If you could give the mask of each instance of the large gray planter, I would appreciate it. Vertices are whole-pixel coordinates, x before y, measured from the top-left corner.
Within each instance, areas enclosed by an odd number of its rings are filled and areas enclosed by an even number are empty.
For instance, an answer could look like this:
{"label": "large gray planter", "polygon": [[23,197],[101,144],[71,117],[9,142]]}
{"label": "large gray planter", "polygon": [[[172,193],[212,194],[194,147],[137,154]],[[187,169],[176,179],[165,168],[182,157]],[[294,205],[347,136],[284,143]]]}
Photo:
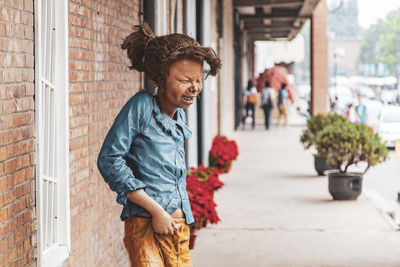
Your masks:
{"label": "large gray planter", "polygon": [[319,176],[325,175],[324,174],[324,172],[330,170],[334,170],[337,168],[327,163],[327,162],[326,158],[320,157],[315,154],[314,155],[314,165],[315,169],[317,172]]}
{"label": "large gray planter", "polygon": [[329,175],[329,191],[332,196],[334,200],[356,200],[362,191],[362,183],[363,173],[336,173],[331,172]]}

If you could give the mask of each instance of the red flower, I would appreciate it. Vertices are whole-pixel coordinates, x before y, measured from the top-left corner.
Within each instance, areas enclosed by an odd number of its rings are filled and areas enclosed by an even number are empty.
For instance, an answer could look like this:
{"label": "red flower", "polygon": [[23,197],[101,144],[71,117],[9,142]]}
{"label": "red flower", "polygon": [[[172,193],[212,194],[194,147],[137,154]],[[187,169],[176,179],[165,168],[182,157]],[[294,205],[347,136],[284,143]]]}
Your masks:
{"label": "red flower", "polygon": [[187,188],[189,199],[194,217],[196,222],[199,227],[201,221],[207,220],[211,223],[216,223],[220,220],[216,211],[216,204],[213,199],[214,191],[220,189],[224,184],[219,180],[219,176],[220,172],[219,169],[207,167],[201,165],[196,168],[190,168],[190,171],[187,176]]}
{"label": "red flower", "polygon": [[231,162],[237,158],[238,154],[238,148],[236,142],[233,140],[228,140],[227,137],[223,136],[216,136],[213,141],[212,146],[209,152],[209,165],[215,167],[217,167],[223,170],[226,169],[227,165],[231,166],[230,165],[230,161]]}

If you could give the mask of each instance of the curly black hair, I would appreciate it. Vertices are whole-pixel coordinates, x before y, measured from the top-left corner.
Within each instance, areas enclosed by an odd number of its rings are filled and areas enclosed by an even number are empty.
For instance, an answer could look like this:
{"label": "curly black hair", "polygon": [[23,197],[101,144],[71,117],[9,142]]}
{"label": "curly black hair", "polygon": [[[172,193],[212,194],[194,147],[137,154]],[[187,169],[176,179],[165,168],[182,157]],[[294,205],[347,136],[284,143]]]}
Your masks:
{"label": "curly black hair", "polygon": [[221,61],[212,48],[202,46],[193,38],[185,34],[174,33],[162,36],[155,36],[151,29],[147,24],[133,26],[134,31],[126,37],[121,46],[122,50],[126,50],[131,63],[130,69],[136,70],[140,72],[145,72],[148,77],[159,87],[165,86],[165,82],[168,75],[169,66],[176,61],[182,59],[195,59],[203,62],[204,60],[209,64],[210,68],[209,74],[215,76],[221,67]]}

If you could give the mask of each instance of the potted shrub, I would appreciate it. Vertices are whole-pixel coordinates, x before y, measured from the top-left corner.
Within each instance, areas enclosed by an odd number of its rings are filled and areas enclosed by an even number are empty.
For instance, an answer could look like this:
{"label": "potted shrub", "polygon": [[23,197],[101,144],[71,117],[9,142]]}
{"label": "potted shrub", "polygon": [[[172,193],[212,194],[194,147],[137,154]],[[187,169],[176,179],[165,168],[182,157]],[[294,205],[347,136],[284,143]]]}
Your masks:
{"label": "potted shrub", "polygon": [[314,154],[314,166],[318,174],[319,175],[323,175],[325,171],[334,169],[335,167],[330,165],[324,157],[320,155],[317,148],[315,147],[317,136],[318,138],[318,133],[326,127],[333,124],[338,121],[345,122],[346,118],[342,116],[335,113],[323,114],[320,113],[310,118],[307,122],[307,128],[303,132],[300,138],[300,142],[304,145],[305,149],[308,149],[313,146],[317,149],[317,154]]}
{"label": "potted shrub", "polygon": [[220,169],[222,173],[227,173],[231,170],[232,161],[236,159],[238,155],[238,148],[236,142],[233,140],[228,140],[228,138],[224,136],[216,136],[212,142],[212,146],[209,152],[209,167],[216,167]]}
{"label": "potted shrub", "polygon": [[[337,171],[329,173],[329,191],[335,200],[356,200],[361,193],[362,189],[362,180],[363,176],[371,166],[373,166],[386,160],[388,155],[388,150],[377,134],[374,134],[368,126],[361,124],[356,125],[340,121],[326,127],[320,132],[316,141],[316,147],[319,154],[327,159],[329,164],[333,165]],[[367,163],[364,171],[360,173],[349,172],[348,168],[353,165],[356,165],[361,162]]]}

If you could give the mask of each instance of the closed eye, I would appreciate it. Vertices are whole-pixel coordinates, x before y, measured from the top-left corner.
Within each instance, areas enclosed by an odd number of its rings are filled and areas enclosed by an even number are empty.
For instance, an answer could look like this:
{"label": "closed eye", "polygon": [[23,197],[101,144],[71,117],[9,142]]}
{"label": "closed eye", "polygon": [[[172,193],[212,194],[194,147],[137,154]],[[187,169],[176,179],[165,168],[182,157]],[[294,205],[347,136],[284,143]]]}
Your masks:
{"label": "closed eye", "polygon": [[190,83],[190,81],[188,80],[177,80],[181,83],[186,84]]}

